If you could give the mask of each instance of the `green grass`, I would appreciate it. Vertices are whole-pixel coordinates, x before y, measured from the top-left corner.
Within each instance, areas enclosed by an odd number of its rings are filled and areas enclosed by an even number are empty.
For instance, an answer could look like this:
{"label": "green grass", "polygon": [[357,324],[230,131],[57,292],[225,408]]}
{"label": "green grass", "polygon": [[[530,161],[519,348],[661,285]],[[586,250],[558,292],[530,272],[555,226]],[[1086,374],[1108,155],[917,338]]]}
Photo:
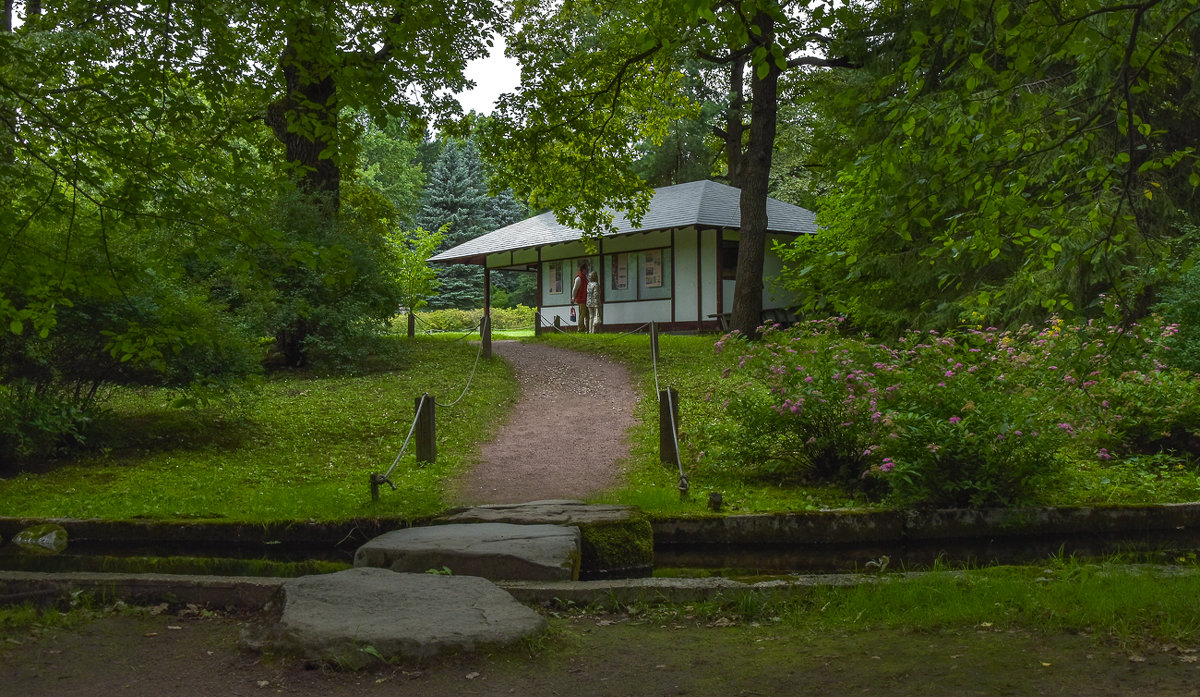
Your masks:
{"label": "green grass", "polygon": [[654,373],[647,334],[617,335],[596,334],[583,337],[569,333],[544,333],[538,340],[552,345],[600,354],[626,364],[631,370],[640,398],[636,411],[638,422],[631,432],[631,453],[624,487],[599,497],[596,501],[634,505],[654,515],[701,515],[707,513],[708,492],[722,492],[725,511],[739,513],[798,511],[863,505],[833,487],[781,487],[769,482],[745,480],[735,472],[718,472],[696,465],[700,453],[687,442],[688,436],[699,424],[725,417],[721,403],[708,399],[723,370],[736,364],[738,357],[731,352],[717,354],[713,347],[717,335],[659,335],[659,389],[674,388],[679,396],[682,462],[690,482],[690,498],[682,501],[677,488],[678,468],[659,462],[658,411]]}
{"label": "green grass", "polygon": [[0,481],[0,513],[7,516],[98,518],[189,518],[258,521],[287,519],[342,520],[362,516],[420,517],[445,508],[444,484],[469,463],[492,432],[497,412],[507,411],[517,398],[517,385],[501,360],[481,361],[468,395],[454,408],[438,408],[438,463],[417,468],[412,444],[392,476],[398,491],[383,486],[380,502],[371,502],[368,475],[389,469],[412,423],[415,398],[426,391],[448,404],[461,394],[479,349],[464,342],[421,337],[408,345],[406,363],[388,371],[348,377],[287,374],[272,376],[255,395],[194,411],[168,407],[173,395],[165,390],[120,390],[108,404],[109,412],[98,425],[94,451],[55,464],[43,473],[24,473]]}
{"label": "green grass", "polygon": [[884,573],[870,582],[848,587],[817,586],[777,592],[735,591],[707,601],[685,605],[636,605],[614,608],[667,624],[684,616],[707,622],[724,617],[738,622],[788,626],[820,632],[847,630],[873,630],[932,631],[975,628],[991,631],[1026,629],[1047,632],[1098,633],[1128,644],[1151,640],[1200,641],[1200,605],[1194,601],[1200,591],[1200,569],[1193,564],[1180,567],[1081,562],[1073,558],[1056,558],[1037,566],[1003,566],[962,570],[941,570],[911,575]]}

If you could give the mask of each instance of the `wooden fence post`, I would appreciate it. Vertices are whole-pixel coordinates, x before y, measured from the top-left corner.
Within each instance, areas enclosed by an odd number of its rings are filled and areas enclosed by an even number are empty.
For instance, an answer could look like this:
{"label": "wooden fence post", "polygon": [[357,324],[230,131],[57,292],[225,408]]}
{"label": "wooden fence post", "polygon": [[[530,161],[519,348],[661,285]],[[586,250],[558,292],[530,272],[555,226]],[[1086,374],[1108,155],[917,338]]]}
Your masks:
{"label": "wooden fence post", "polygon": [[491,321],[490,314],[484,314],[481,325],[481,332],[482,352],[483,358],[488,359],[492,358],[492,340]]}
{"label": "wooden fence post", "polygon": [[436,434],[435,399],[426,392],[423,396],[415,399],[416,414],[416,462],[421,463],[436,463]]}
{"label": "wooden fence post", "polygon": [[674,465],[678,462],[676,445],[677,433],[673,432],[672,423],[678,430],[679,422],[679,411],[678,392],[673,388],[669,387],[659,391],[660,460],[660,461]]}

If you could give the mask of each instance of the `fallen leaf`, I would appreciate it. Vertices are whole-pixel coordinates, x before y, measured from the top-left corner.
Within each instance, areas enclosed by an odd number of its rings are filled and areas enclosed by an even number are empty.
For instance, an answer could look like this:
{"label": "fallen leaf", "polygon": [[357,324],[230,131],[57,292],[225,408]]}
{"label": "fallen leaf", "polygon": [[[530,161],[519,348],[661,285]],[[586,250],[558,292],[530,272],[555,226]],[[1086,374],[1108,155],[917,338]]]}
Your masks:
{"label": "fallen leaf", "polygon": [[1049,667],[1053,664],[1048,662],[1047,662],[1043,662],[1040,664],[1044,667]]}
{"label": "fallen leaf", "polygon": [[480,673],[476,672],[472,672],[467,674],[466,674],[465,678],[468,680],[473,680],[478,677],[479,677]]}
{"label": "fallen leaf", "polygon": [[269,686],[271,681],[267,680],[261,680],[257,681],[257,683],[258,688],[263,688]]}
{"label": "fallen leaf", "polygon": [[172,630],[181,630],[183,626],[172,625],[168,625],[165,629]]}
{"label": "fallen leaf", "polygon": [[148,632],[143,635],[146,637],[154,637],[158,635],[158,633],[156,632]]}
{"label": "fallen leaf", "polygon": [[993,622],[982,622],[978,625],[983,628],[989,628],[993,626]]}
{"label": "fallen leaf", "polygon": [[1128,657],[1131,662],[1145,662],[1146,658],[1140,655],[1133,654]]}

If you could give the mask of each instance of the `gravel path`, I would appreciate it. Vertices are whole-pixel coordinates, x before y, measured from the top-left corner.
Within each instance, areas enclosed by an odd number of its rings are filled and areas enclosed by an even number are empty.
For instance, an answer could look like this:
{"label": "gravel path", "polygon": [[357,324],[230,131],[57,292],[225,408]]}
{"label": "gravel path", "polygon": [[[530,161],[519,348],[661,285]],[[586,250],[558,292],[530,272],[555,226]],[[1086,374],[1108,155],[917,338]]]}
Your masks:
{"label": "gravel path", "polygon": [[614,486],[618,481],[620,460],[629,454],[627,431],[634,423],[633,408],[636,397],[628,371],[621,365],[593,355],[548,346],[511,341],[495,341],[492,350],[511,365],[521,386],[521,398],[495,439],[482,447],[482,461],[458,482],[457,498],[463,504],[511,503],[560,498],[580,499]]}

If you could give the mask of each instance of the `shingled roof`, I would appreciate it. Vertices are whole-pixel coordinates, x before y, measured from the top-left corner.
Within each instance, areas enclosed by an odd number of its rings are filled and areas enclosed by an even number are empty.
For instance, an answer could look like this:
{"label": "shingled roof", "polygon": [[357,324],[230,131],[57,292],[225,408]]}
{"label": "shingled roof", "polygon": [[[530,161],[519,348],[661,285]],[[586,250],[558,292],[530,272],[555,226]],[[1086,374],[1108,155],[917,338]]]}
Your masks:
{"label": "shingled roof", "polygon": [[[618,214],[614,220],[616,232],[606,236],[613,236],[685,227],[739,229],[741,225],[739,189],[711,181],[698,181],[656,189],[648,209],[639,226],[633,226],[624,215]],[[429,261],[444,262],[481,261],[484,255],[580,240],[583,231],[557,223],[552,213],[544,213],[480,236],[433,256]],[[816,234],[815,213],[801,207],[767,198],[768,231],[789,234]]]}

